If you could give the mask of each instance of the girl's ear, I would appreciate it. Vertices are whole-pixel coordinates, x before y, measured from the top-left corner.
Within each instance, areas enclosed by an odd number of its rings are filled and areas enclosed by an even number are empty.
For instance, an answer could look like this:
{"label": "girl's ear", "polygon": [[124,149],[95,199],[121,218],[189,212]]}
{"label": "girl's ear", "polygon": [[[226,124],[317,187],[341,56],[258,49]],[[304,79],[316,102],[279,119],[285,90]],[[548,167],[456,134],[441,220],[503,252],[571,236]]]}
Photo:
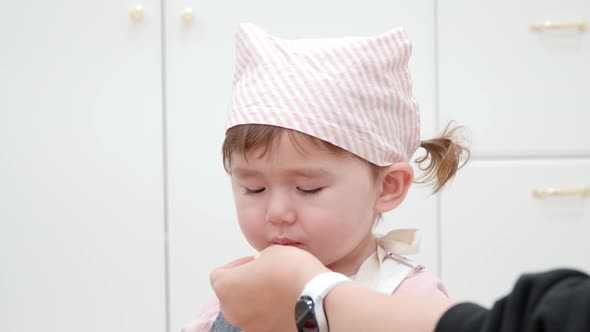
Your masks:
{"label": "girl's ear", "polygon": [[380,181],[381,191],[375,204],[375,211],[378,213],[382,213],[393,210],[400,205],[405,198],[408,191],[413,181],[414,175],[413,169],[407,162],[400,162],[387,167],[383,168],[380,174]]}

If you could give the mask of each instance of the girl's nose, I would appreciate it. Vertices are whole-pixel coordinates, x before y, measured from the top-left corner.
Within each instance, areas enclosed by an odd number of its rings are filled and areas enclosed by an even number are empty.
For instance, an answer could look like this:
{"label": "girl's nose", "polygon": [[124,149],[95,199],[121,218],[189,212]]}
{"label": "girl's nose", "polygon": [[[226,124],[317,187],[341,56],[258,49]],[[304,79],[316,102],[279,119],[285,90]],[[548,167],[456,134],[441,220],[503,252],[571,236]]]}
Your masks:
{"label": "girl's nose", "polygon": [[294,223],[296,220],[296,214],[294,209],[289,199],[281,195],[274,195],[270,199],[267,208],[266,217],[266,221],[275,224],[285,223],[290,224]]}

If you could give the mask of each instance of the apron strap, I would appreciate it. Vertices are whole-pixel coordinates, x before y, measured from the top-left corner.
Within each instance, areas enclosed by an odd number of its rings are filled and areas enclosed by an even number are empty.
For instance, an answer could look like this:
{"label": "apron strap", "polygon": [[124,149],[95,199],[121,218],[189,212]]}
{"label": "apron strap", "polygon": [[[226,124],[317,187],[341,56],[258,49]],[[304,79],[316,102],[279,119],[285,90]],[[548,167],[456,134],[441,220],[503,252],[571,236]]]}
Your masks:
{"label": "apron strap", "polygon": [[380,292],[387,294],[392,294],[403,281],[408,277],[419,271],[424,270],[423,266],[415,263],[408,258],[391,253],[387,253],[387,258],[381,263],[378,282],[375,289]]}
{"label": "apron strap", "polygon": [[385,235],[377,237],[378,244],[377,251],[363,262],[354,279],[358,283],[368,288],[387,294],[392,294],[403,281],[406,278],[419,271],[425,268],[405,256],[412,255],[418,252],[420,237],[419,231],[415,229],[400,229],[391,231]]}

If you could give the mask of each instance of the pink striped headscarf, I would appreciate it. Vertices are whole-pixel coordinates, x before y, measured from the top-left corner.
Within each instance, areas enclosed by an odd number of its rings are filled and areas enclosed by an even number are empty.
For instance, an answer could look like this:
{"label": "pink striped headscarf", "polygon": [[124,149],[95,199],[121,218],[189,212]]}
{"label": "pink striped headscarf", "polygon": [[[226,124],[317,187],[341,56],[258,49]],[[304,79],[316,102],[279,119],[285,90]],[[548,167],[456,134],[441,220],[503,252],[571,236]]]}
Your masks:
{"label": "pink striped headscarf", "polygon": [[236,64],[231,109],[226,128],[244,124],[262,124],[283,127],[307,134],[333,144],[379,166],[386,166],[396,162],[408,161],[420,144],[419,106],[412,95],[412,83],[407,63],[411,53],[411,44],[402,28],[398,28],[377,36],[328,39],[283,40],[273,36],[253,24],[241,24],[236,34]]}

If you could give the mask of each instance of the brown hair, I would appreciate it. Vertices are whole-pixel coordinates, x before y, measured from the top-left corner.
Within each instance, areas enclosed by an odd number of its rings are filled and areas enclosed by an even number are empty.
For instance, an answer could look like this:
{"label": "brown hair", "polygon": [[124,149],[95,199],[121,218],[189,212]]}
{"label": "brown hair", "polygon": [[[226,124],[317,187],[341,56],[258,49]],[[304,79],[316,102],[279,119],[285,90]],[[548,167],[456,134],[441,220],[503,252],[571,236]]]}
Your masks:
{"label": "brown hair", "polygon": [[[290,140],[300,152],[305,153],[304,144],[309,144],[335,154],[353,157],[365,162],[370,168],[375,180],[382,168],[326,141],[291,130],[275,126],[255,124],[248,124],[233,127],[227,130],[222,148],[223,164],[227,173],[231,174],[231,154],[240,152],[245,158],[247,152],[262,149],[258,157],[262,157],[270,155],[281,134],[286,131]],[[457,133],[464,127],[452,127],[450,122],[440,137],[421,142],[421,147],[426,150],[426,155],[414,161],[419,164],[419,168],[426,172],[416,183],[432,183],[434,187],[434,193],[438,192],[468,160],[470,155],[468,148],[461,142],[463,138]],[[465,160],[461,165],[460,161],[464,152],[467,156]],[[429,160],[426,166],[421,165]]]}
{"label": "brown hair", "polygon": [[[467,145],[467,140],[464,133],[465,128],[461,126],[453,126],[455,122],[450,122],[439,137],[427,140],[421,142],[420,147],[426,150],[426,154],[422,157],[414,159],[420,169],[426,173],[419,179],[414,182],[419,183],[428,183],[434,185],[434,193],[440,191],[445,184],[455,176],[456,172],[466,164],[470,158],[470,151]],[[465,155],[463,163],[460,161]],[[424,166],[422,165],[427,161],[429,162]]]}

